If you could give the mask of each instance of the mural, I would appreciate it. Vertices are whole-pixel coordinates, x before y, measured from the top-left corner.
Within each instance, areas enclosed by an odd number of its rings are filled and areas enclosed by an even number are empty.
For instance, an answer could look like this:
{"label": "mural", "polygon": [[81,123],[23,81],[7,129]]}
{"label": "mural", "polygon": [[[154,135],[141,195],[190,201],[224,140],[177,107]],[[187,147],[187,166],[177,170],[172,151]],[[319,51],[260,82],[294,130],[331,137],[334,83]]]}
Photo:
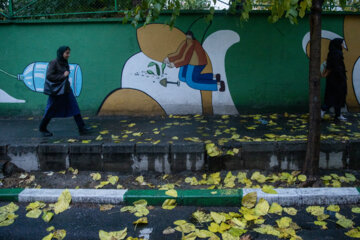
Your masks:
{"label": "mural", "polygon": [[[170,16],[162,15],[156,23],[135,29],[129,24],[120,24],[106,19],[98,24],[84,23],[80,32],[77,23],[42,24],[40,29],[37,24],[0,24],[0,69],[0,93],[0,116],[42,116],[46,103],[46,95],[42,95],[48,61],[36,61],[43,59],[50,60],[53,56],[55,48],[65,43],[73,49],[70,80],[71,86],[75,96],[82,96],[78,101],[84,115],[116,115],[223,114],[255,114],[263,112],[287,112],[291,111],[304,112],[308,111],[308,78],[309,24],[304,18],[296,26],[284,21],[269,25],[266,14],[254,14],[249,22],[242,24],[236,16],[215,13],[212,24],[204,21],[203,13],[189,12],[178,18],[175,26],[171,30],[168,25],[160,24],[167,21]],[[347,110],[351,112],[360,112],[360,30],[360,14],[324,14],[322,20],[322,62],[326,59],[329,41],[336,37],[344,37],[346,44],[344,55],[348,81]],[[8,74],[7,70],[20,74]],[[83,80],[86,75],[86,90]],[[38,36],[50,36],[46,38],[38,38]]]}
{"label": "mural", "polygon": [[189,30],[186,34],[177,28],[170,29],[168,25],[160,24],[151,24],[137,29],[137,38],[141,52],[134,55],[127,60],[122,72],[122,88],[115,90],[108,95],[102,104],[98,112],[99,115],[114,115],[118,114],[131,115],[142,114],[155,115],[178,114],[238,114],[228,87],[225,69],[225,59],[226,53],[231,46],[241,40],[237,32],[229,30],[219,30],[209,35],[202,44],[194,38],[194,34]]}
{"label": "mural", "polygon": [[[18,74],[17,76],[10,74],[5,71],[1,69],[1,72],[5,74],[10,77],[15,78],[23,82],[31,91],[43,93],[44,89],[44,85],[46,77],[46,73],[49,62],[35,62],[28,65],[24,70],[22,74]],[[80,66],[77,64],[70,64],[70,69],[69,82],[74,94],[76,97],[80,95],[82,87],[82,72]],[[27,101],[17,99],[11,96],[7,93],[4,90],[0,89],[0,103],[24,103]]]}
{"label": "mural", "polygon": [[[348,90],[346,102],[347,108],[350,111],[360,111],[360,40],[360,31],[353,31],[356,29],[360,29],[360,24],[359,17],[350,15],[344,17],[344,35],[342,36],[332,32],[324,30],[322,30],[322,37],[321,62],[325,61],[327,57],[329,44],[331,39],[338,38],[342,38],[345,40],[344,61],[347,72],[347,84]],[[305,53],[309,56],[310,46],[310,33],[308,32],[304,37],[302,42],[302,46]]]}

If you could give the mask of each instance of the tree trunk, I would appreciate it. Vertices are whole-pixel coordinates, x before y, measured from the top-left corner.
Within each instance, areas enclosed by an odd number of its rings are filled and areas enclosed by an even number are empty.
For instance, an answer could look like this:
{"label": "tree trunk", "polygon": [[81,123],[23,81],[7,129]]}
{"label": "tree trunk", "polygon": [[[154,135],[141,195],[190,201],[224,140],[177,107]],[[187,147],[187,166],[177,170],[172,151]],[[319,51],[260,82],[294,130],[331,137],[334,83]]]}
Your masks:
{"label": "tree trunk", "polygon": [[320,70],[321,52],[321,22],[322,0],[312,0],[312,5],[310,17],[310,51],[309,74],[309,128],[307,146],[306,156],[303,168],[303,172],[308,175],[313,176],[318,173],[319,166],[321,123],[321,114],[320,116],[321,106]]}

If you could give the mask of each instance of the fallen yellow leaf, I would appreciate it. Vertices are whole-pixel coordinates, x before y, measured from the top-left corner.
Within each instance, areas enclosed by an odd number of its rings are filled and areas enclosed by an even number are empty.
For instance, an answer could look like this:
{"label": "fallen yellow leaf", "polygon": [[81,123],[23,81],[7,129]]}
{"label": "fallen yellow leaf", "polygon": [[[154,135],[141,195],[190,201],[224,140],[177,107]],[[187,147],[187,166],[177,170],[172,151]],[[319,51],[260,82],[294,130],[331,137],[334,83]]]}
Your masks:
{"label": "fallen yellow leaf", "polygon": [[140,218],[137,220],[132,223],[136,225],[139,224],[148,224],[148,220],[147,217],[144,217]]}
{"label": "fallen yellow leaf", "polygon": [[162,205],[162,208],[167,210],[171,210],[176,207],[176,200],[174,199],[166,199]]}
{"label": "fallen yellow leaf", "polygon": [[55,214],[58,214],[64,211],[69,208],[69,207],[71,200],[71,195],[69,191],[67,189],[63,191],[59,197],[57,202],[56,202],[54,206],[54,210]]}
{"label": "fallen yellow leaf", "polygon": [[120,231],[112,232],[106,232],[102,230],[99,231],[99,236],[100,240],[111,240],[115,239],[116,240],[120,240],[125,239],[125,238],[127,234],[127,228],[124,229]]}
{"label": "fallen yellow leaf", "polygon": [[248,208],[251,208],[255,206],[257,199],[257,192],[253,192],[246,194],[242,199],[242,205]]}
{"label": "fallen yellow leaf", "polygon": [[178,194],[176,190],[172,189],[165,192],[165,194],[169,196],[171,196],[177,198],[178,196]]}
{"label": "fallen yellow leaf", "polygon": [[267,214],[269,210],[270,207],[268,202],[265,199],[261,198],[258,203],[255,207],[255,215],[259,216],[263,216]]}

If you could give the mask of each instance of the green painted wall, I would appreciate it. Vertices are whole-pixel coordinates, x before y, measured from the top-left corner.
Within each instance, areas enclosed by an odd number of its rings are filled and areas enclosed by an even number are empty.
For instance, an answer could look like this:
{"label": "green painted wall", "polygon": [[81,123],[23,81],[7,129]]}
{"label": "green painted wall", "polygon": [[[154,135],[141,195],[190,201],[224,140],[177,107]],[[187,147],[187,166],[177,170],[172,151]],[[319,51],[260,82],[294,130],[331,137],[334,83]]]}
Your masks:
{"label": "green painted wall", "polygon": [[[228,29],[237,32],[240,36],[240,42],[232,46],[227,53],[225,65],[231,95],[239,113],[258,112],[287,111],[306,111],[308,98],[308,59],[302,48],[302,39],[309,30],[308,19],[301,20],[298,25],[292,25],[286,20],[273,24],[268,23],[266,14],[254,14],[247,23],[241,23],[236,16],[219,15],[215,16],[213,23],[206,34],[208,35],[219,30]],[[28,64],[37,61],[49,61],[55,58],[56,49],[61,45],[68,45],[72,48],[70,63],[79,63],[83,72],[83,86],[81,94],[78,99],[81,110],[84,114],[95,115],[102,102],[109,93],[121,85],[121,75],[123,66],[128,58],[140,51],[136,36],[136,31],[132,26],[114,22],[101,22],[95,23],[86,22],[80,23],[4,24],[0,24],[0,68],[15,75],[21,73]],[[0,88],[15,98],[27,100],[25,104],[10,103],[0,103],[0,116],[18,116],[41,115],[46,104],[47,96],[30,90],[21,82],[0,73]],[[323,15],[323,29],[329,30],[342,36],[344,15]],[[176,27],[183,31],[187,30],[189,26],[199,15],[186,15],[178,19]],[[191,28],[197,39],[201,39],[207,24],[203,21],[199,21]],[[158,21],[162,23],[168,18],[163,17]]]}

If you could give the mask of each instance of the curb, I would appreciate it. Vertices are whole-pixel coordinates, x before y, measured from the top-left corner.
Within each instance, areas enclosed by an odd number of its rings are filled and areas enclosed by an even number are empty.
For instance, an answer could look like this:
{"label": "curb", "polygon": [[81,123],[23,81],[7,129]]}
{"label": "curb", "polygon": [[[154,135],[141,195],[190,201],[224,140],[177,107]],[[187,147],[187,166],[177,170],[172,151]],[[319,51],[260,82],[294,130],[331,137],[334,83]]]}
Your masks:
{"label": "curb", "polygon": [[[116,189],[69,189],[72,198],[72,202],[83,203],[122,204],[130,204],[138,200],[143,199],[147,200],[150,205],[161,205],[167,199],[176,199],[178,205],[189,206],[241,206],[242,197],[251,192],[257,192],[257,199],[264,198],[270,203],[275,202],[283,206],[316,205],[345,204],[355,204],[360,203],[360,188],[351,187],[353,188],[281,188],[275,189],[279,194],[269,194],[264,192],[260,189],[226,189],[210,190],[206,189],[184,190],[177,190],[178,196],[177,198],[172,197],[165,194],[166,190],[138,190]],[[66,189],[27,189],[15,188],[13,189],[0,189],[0,201],[34,202],[32,201],[56,202],[60,194]]]}
{"label": "curb", "polygon": [[[224,155],[212,157],[208,155],[203,142],[180,141],[172,143],[158,143],[160,144],[125,142],[121,143],[97,142],[88,144],[76,143],[42,143],[22,144],[0,144],[0,159],[13,161],[17,163],[18,167],[29,171],[33,170],[48,171],[60,171],[70,166],[81,171],[116,171],[134,173],[145,171],[150,171],[166,173],[185,171],[197,171],[201,170],[208,171],[254,169],[266,170],[270,169],[293,170],[301,170],[306,152],[306,141],[276,141],[254,142],[240,142],[232,141],[218,147],[223,151]],[[319,168],[324,169],[349,169],[356,170],[360,169],[360,164],[358,160],[360,156],[360,139],[343,141],[331,140],[325,140],[321,142]],[[233,155],[225,153],[233,148],[237,148],[239,152]],[[23,163],[30,163],[31,169],[26,169],[30,166]]]}

